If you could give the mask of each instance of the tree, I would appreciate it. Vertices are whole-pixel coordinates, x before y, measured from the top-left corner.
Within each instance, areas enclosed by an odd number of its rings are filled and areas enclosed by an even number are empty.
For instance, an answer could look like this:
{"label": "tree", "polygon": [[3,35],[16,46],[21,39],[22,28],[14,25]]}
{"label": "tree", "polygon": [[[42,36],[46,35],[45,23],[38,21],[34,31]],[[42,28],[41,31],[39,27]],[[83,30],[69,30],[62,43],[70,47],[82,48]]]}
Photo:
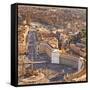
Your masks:
{"label": "tree", "polygon": [[81,31],[82,35],[82,41],[85,45],[86,43],[86,29],[82,29]]}

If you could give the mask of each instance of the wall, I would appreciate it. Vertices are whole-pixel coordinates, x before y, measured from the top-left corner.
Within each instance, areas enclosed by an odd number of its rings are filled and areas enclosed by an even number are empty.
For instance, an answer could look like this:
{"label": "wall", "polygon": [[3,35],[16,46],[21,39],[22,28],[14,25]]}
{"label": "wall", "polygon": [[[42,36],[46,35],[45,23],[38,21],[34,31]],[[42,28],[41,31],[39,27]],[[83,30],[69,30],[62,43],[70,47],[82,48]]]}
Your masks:
{"label": "wall", "polygon": [[51,53],[53,49],[45,42],[41,42],[43,43],[40,43],[39,48],[39,53],[47,53],[48,56],[51,57]]}
{"label": "wall", "polygon": [[60,55],[60,64],[64,64],[70,66],[72,66],[74,68],[78,68],[78,61],[79,59],[73,56],[67,55]]}

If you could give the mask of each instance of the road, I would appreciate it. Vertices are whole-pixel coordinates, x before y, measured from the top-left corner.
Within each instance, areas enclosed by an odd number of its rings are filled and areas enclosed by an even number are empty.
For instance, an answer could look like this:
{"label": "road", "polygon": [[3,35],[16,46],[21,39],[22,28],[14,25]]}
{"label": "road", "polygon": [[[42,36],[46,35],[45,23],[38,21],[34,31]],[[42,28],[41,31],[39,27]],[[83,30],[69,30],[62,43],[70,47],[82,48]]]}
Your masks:
{"label": "road", "polygon": [[30,31],[28,35],[28,44],[29,42],[28,51],[28,58],[31,59],[35,59],[37,54],[35,49],[36,47],[37,37],[35,36],[37,36],[35,31]]}

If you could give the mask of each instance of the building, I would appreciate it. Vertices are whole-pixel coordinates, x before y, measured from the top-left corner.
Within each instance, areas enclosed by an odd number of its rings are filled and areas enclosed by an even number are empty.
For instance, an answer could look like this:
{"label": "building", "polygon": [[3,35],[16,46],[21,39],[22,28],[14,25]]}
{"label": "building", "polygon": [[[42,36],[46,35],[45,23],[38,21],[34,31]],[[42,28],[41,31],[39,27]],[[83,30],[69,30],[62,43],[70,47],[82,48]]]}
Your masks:
{"label": "building", "polygon": [[59,64],[59,58],[60,54],[59,56],[59,50],[58,49],[54,49],[53,51],[52,49],[51,59],[51,63],[54,63]]}

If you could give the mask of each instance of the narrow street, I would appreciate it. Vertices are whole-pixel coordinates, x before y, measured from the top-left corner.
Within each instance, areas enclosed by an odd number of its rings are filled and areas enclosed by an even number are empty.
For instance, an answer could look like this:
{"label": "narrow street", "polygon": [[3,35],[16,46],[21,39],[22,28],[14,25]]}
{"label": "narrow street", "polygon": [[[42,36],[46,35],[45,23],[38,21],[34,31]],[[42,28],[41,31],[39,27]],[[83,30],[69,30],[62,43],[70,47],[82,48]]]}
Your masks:
{"label": "narrow street", "polygon": [[28,58],[31,59],[36,59],[36,54],[37,56],[36,52],[35,47],[36,49],[36,44],[37,40],[36,33],[35,31],[30,31],[28,37],[28,44],[29,42],[28,51]]}

